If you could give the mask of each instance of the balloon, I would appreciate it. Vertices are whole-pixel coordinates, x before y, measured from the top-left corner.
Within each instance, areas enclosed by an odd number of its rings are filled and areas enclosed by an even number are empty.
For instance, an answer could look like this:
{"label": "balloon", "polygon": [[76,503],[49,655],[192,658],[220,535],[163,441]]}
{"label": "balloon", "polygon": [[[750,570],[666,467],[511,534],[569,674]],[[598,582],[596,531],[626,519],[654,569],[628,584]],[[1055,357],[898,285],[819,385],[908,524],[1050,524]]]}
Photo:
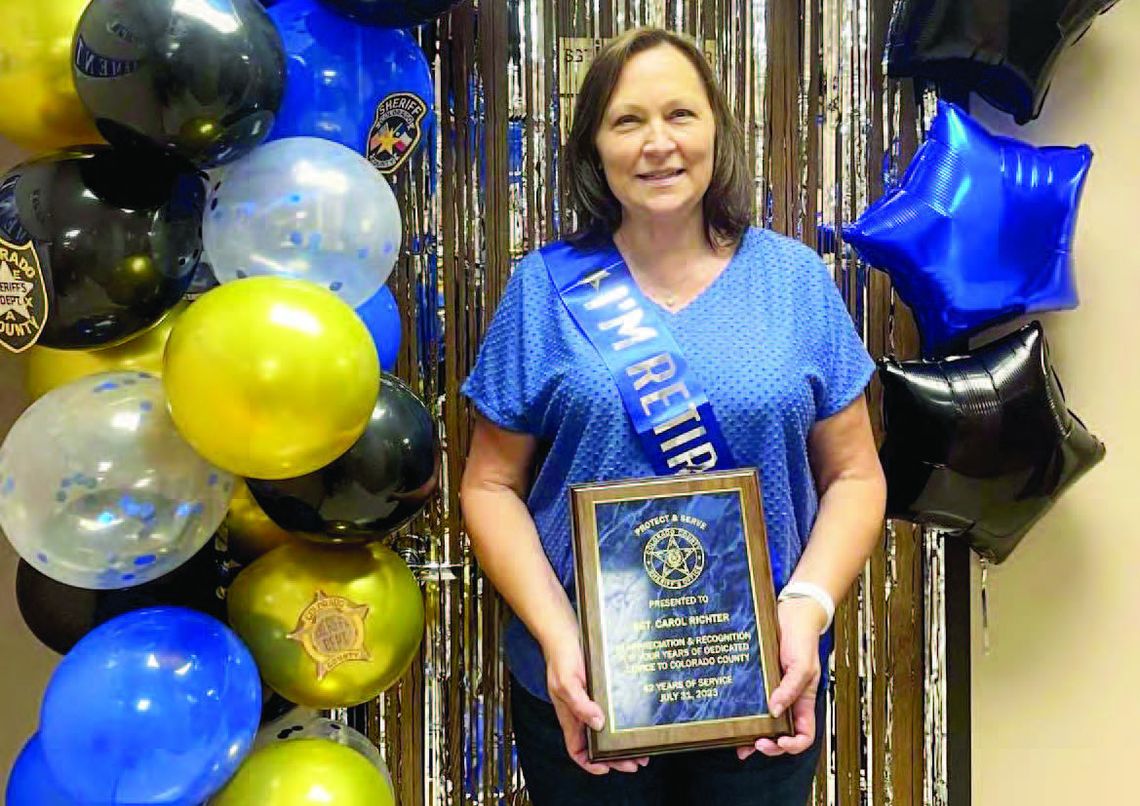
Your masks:
{"label": "balloon", "polygon": [[42,574],[20,559],[16,576],[16,598],[19,611],[27,627],[41,643],[58,654],[65,654],[85,635],[95,627],[99,596],[97,591],[65,585]]}
{"label": "balloon", "polygon": [[255,498],[271,519],[284,529],[319,541],[350,542],[377,538],[405,524],[422,510],[438,486],[440,458],[435,425],[430,413],[409,388],[394,377],[385,375],[381,380],[379,395],[364,434],[348,451],[326,467],[302,477],[273,481],[251,479],[247,482]]}
{"label": "balloon", "polygon": [[163,378],[173,419],[180,432],[202,456],[237,475],[271,479],[303,475],[326,465],[350,448],[365,428],[379,387],[379,367],[375,348],[361,320],[332,293],[304,281],[261,277],[223,285],[198,298],[175,325],[166,350]]}
{"label": "balloon", "polygon": [[178,433],[168,413],[160,380],[144,373],[118,372],[86,377],[47,393],[20,416],[0,448],[0,524],[20,556],[41,573],[71,586],[98,589],[131,587],[158,578],[189,560],[212,536],[225,515],[234,479],[198,456]]}
{"label": "balloon", "polygon": [[133,371],[146,372],[157,376],[161,374],[163,352],[173,324],[190,303],[180,301],[154,326],[118,346],[88,350],[59,350],[36,346],[29,351],[25,369],[25,386],[29,396],[34,401],[49,391],[83,377],[109,371]]}
{"label": "balloon", "polygon": [[180,156],[203,168],[233,161],[259,145],[269,133],[283,94],[284,58],[281,41],[265,10],[254,0],[91,0],[79,23],[73,50],[73,73],[79,97],[95,119],[98,129],[111,144],[132,148],[158,148]]}
{"label": "balloon", "polygon": [[265,513],[254,499],[244,481],[238,480],[223,526],[228,550],[238,562],[249,562],[290,540],[290,534],[275,524]]}
{"label": "balloon", "polygon": [[226,598],[230,622],[252,651],[266,683],[288,700],[313,708],[326,709],[356,705],[376,697],[402,676],[418,652],[424,625],[423,599],[413,574],[394,552],[374,542],[363,546],[327,547],[298,541],[276,548],[244,569],[235,580]]}
{"label": "balloon", "polygon": [[315,0],[283,0],[269,12],[282,37],[287,55],[287,80],[285,97],[271,139],[305,136],[335,141],[365,156],[386,176],[395,173],[421,148],[433,123],[434,92],[429,64],[415,39],[403,30],[369,29],[334,13]]}
{"label": "balloon", "polygon": [[331,741],[349,748],[363,755],[384,777],[391,787],[391,778],[387,766],[377,748],[365,735],[343,723],[329,719],[310,709],[296,708],[260,729],[254,743],[254,750],[284,741],[295,741],[305,739],[317,739]]}
{"label": "balloon", "polygon": [[395,798],[391,787],[378,770],[357,752],[333,742],[317,739],[307,739],[279,743],[262,748],[252,753],[233,778],[210,802],[211,806],[322,806],[332,804],[339,806],[395,806]]}
{"label": "balloon", "polygon": [[186,300],[191,301],[196,299],[206,292],[218,286],[219,282],[213,273],[213,268],[209,265],[207,257],[203,250],[203,257],[186,292]]}
{"label": "balloon", "polygon": [[198,804],[212,794],[233,774],[255,738],[261,707],[261,686],[253,659],[241,641],[222,623],[205,615],[181,608],[161,607],[132,612],[101,625],[81,640],[57,667],[45,691],[41,715],[41,734],[45,757],[57,780],[75,797],[127,804]]}
{"label": "balloon", "polygon": [[299,709],[299,707],[274,692],[263,684],[262,689],[262,695],[263,705],[260,719],[262,726],[274,722]]}
{"label": "balloon", "polygon": [[1040,324],[1035,322],[970,354],[941,361],[881,362],[887,437],[880,453],[888,483],[888,516],[933,525],[966,540],[982,556],[998,564],[1005,560],[1032,526],[1076,480],[1105,456],[1105,448],[1065,406],[1064,395],[1049,361],[1046,341]]}
{"label": "balloon", "polygon": [[24,0],[0,0],[0,17],[5,21],[0,31],[0,106],[5,112],[0,118],[0,136],[28,150],[46,151],[82,143],[97,143],[102,141],[92,121],[77,97],[71,75],[70,48],[73,31],[88,0],[56,0],[46,3],[29,3]]}
{"label": "balloon", "polygon": [[369,24],[387,27],[404,28],[419,25],[432,20],[460,4],[461,0],[322,0],[325,4],[348,17]]}
{"label": "balloon", "polygon": [[895,6],[887,51],[888,74],[893,77],[909,76],[935,84],[946,99],[965,103],[971,91],[979,94],[996,107],[1012,114],[1022,125],[1039,114],[1061,54],[1087,30],[1095,17],[1112,7],[1117,0],[903,0]]}
{"label": "balloon", "polygon": [[308,280],[336,293],[348,305],[355,308],[373,296],[388,278],[396,262],[402,238],[399,206],[386,179],[362,156],[341,145],[320,139],[304,137],[273,141],[230,168],[218,189],[211,194],[203,232],[213,271],[223,284],[237,279],[265,275]]}
{"label": "balloon", "polygon": [[398,308],[394,295],[387,286],[382,286],[380,290],[369,300],[357,309],[357,313],[364,322],[372,337],[377,349],[382,369],[387,372],[393,371],[396,365],[402,338],[402,326]]}
{"label": "balloon", "polygon": [[902,298],[916,314],[925,356],[934,356],[956,350],[968,335],[1021,314],[1076,307],[1078,299],[1072,274],[1070,249],[1081,193],[1093,154],[1087,146],[1038,148],[1009,138],[994,136],[952,104],[941,103],[927,139],[910,163],[900,187],[873,204],[852,226],[844,227],[844,237],[868,263],[888,273]]}
{"label": "balloon", "polygon": [[172,572],[146,584],[123,590],[97,591],[69,586],[47,577],[22,560],[19,561],[16,578],[16,599],[21,616],[29,629],[41,643],[59,654],[65,654],[85,635],[100,624],[126,612],[161,605],[177,605],[200,611],[219,619],[225,619],[225,606],[219,590],[225,583],[224,558],[210,541],[190,560]]}
{"label": "balloon", "polygon": [[17,758],[9,776],[6,791],[5,803],[9,806],[77,806],[76,801],[57,783],[47,765],[39,733],[30,738]]}
{"label": "balloon", "polygon": [[200,226],[205,194],[199,179],[180,162],[91,145],[57,153],[19,165],[0,181],[0,282],[24,286],[15,293],[22,301],[0,303],[0,341],[18,352],[36,342],[45,347],[81,349],[112,345],[126,340],[154,325],[183,297],[201,254]]}

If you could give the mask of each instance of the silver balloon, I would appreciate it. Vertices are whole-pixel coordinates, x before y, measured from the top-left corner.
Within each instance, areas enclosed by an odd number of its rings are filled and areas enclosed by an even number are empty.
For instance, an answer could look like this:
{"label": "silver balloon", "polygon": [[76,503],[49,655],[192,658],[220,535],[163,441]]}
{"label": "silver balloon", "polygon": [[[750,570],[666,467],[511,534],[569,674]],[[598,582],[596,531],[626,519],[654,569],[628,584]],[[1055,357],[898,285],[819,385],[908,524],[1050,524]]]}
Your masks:
{"label": "silver balloon", "polygon": [[125,588],[148,582],[171,571],[193,556],[211,538],[225,516],[233,488],[233,477],[200,458],[178,433],[168,413],[161,380],[144,372],[113,372],[88,376],[48,392],[20,416],[0,448],[0,526],[21,557],[38,571],[62,583],[88,589]]}
{"label": "silver balloon", "polygon": [[362,733],[342,723],[325,717],[315,710],[299,706],[260,728],[254,742],[254,750],[276,742],[300,739],[324,739],[344,745],[362,754],[381,772],[391,789],[393,785],[389,769],[376,746]]}
{"label": "silver balloon", "polygon": [[262,274],[309,280],[330,289],[354,309],[372,297],[386,281],[395,264],[401,246],[402,226],[398,203],[386,179],[364,157],[339,144],[315,138],[285,138],[260,147],[213,179],[203,227],[204,245],[215,274],[222,283]]}

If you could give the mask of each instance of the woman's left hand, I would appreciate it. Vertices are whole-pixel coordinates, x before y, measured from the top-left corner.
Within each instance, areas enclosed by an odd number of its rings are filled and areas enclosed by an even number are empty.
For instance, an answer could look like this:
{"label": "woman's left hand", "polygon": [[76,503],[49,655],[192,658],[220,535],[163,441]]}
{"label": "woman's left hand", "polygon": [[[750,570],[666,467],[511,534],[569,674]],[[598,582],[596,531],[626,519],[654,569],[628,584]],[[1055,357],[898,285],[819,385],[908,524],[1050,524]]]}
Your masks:
{"label": "woman's left hand", "polygon": [[778,605],[780,663],[783,671],[781,682],[769,699],[770,712],[777,717],[790,708],[794,735],[760,739],[753,745],[736,748],[738,756],[742,761],[758,750],[768,756],[802,753],[813,745],[816,733],[815,706],[821,671],[819,655],[820,631],[824,625],[826,617],[820,605],[810,598],[796,598],[786,600]]}

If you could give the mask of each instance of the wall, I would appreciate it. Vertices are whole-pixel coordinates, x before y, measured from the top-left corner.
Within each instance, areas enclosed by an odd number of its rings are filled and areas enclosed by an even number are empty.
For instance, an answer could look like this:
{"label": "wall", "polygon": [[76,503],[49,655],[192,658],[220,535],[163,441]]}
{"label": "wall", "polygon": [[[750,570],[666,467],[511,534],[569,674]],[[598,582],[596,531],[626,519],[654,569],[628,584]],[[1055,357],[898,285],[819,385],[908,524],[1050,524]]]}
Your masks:
{"label": "wall", "polygon": [[[36,728],[42,691],[59,657],[42,646],[29,632],[18,612],[14,596],[17,555],[5,538],[0,540],[0,689],[3,693],[0,698],[0,780],[6,781],[8,770],[26,739]],[[27,404],[23,389],[23,360],[0,347],[0,441],[6,435],[12,423]],[[22,153],[0,139],[0,175],[21,159]]]}
{"label": "wall", "polygon": [[1136,472],[1140,465],[1140,362],[1137,358],[1140,264],[1135,243],[1140,224],[1140,95],[1135,87],[1140,68],[1140,2],[1123,2],[1099,20],[1086,37],[1063,56],[1041,119],[1021,129],[979,102],[975,111],[990,127],[1038,144],[1091,144],[1095,154],[1075,242],[1075,266],[1082,303],[1078,310],[1043,316],[1055,363],[1071,407],[1108,446],[1107,459],[1074,487],[1026,539],[1008,561],[988,573],[989,652],[985,651],[981,626],[979,573],[975,572],[973,618],[973,794],[977,806],[1134,803],[1129,782],[1139,747],[1140,701],[1135,688],[1140,675],[1140,633],[1134,620],[1140,611],[1140,545],[1133,522],[1137,498]]}

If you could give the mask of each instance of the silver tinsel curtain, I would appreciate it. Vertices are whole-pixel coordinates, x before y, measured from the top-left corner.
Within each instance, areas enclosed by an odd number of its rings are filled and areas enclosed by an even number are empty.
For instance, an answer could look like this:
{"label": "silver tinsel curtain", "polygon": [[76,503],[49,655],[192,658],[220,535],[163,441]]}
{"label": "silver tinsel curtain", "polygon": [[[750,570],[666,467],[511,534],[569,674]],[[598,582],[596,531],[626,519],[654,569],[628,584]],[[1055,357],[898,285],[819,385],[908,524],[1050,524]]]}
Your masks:
{"label": "silver tinsel curtain", "polygon": [[[558,165],[576,90],[593,54],[609,36],[637,25],[659,25],[693,35],[711,59],[747,132],[755,169],[757,222],[817,246],[828,261],[873,355],[914,353],[914,329],[883,277],[862,265],[844,248],[839,231],[899,173],[917,144],[921,114],[910,89],[884,80],[880,59],[891,12],[891,0],[558,0],[471,0],[434,25],[420,29],[421,43],[435,67],[439,118],[426,159],[401,181],[407,248],[393,281],[406,320],[399,370],[434,405],[445,450],[444,491],[436,505],[396,542],[423,578],[429,620],[421,663],[384,698],[345,715],[380,744],[393,771],[401,804],[528,803],[511,743],[500,653],[501,604],[478,572],[459,518],[458,484],[468,443],[470,411],[457,389],[474,362],[478,344],[515,261],[567,228]],[[891,526],[837,620],[838,646],[833,663],[833,695],[815,804],[946,803],[942,549],[904,525]],[[871,388],[877,421],[877,387]]]}

